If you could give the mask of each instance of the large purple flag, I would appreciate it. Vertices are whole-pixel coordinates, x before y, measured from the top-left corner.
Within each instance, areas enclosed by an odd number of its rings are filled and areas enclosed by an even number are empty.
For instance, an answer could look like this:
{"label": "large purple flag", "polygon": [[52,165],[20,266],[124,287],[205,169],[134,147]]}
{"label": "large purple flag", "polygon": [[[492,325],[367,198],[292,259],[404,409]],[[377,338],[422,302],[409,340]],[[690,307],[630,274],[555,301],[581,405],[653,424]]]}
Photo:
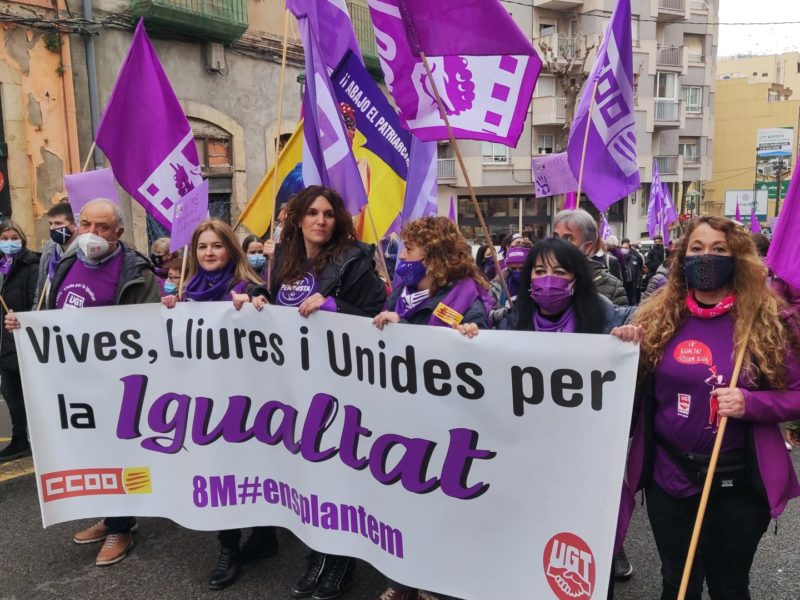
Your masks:
{"label": "large purple flag", "polygon": [[199,160],[191,128],[140,20],[135,32],[129,52],[123,64],[97,132],[96,142],[111,162],[116,179],[122,187],[146,209],[148,213],[166,229],[170,230],[176,201],[202,182]]}
{"label": "large purple flag", "polygon": [[750,221],[750,231],[753,233],[761,233],[761,228],[760,223],[756,214],[756,203],[754,202],[751,208]]}
{"label": "large purple flag", "polygon": [[347,7],[344,0],[286,0],[287,8],[295,15],[308,15],[311,33],[317,41],[324,61],[331,70],[336,68],[349,49],[363,65],[364,61],[360,51]]}
{"label": "large purple flag", "polygon": [[438,179],[436,149],[436,142],[424,142],[412,135],[410,162],[403,209],[400,222],[397,227],[397,231],[407,222],[421,217],[434,216],[438,213]]}
{"label": "large purple flag", "polygon": [[795,287],[800,287],[800,169],[795,169],[774,230],[766,261],[768,265],[775,275]]}
{"label": "large purple flag", "polygon": [[[588,126],[588,135],[583,174],[582,189],[599,211],[604,212],[611,204],[633,192],[641,185],[637,160],[635,111],[634,107],[630,0],[618,0],[597,54],[596,62],[584,86],[583,92],[571,126],[568,147],[569,163],[577,179],[580,171],[581,158],[584,154],[584,141]],[[597,82],[597,90],[593,101],[592,96]],[[590,112],[592,101],[595,105]]]}
{"label": "large purple flag", "polygon": [[313,32],[320,30],[316,6],[325,4],[327,0],[318,2],[300,1],[290,3],[290,8],[297,17],[305,55],[306,85],[303,105],[304,113],[303,180],[306,185],[321,184],[337,190],[343,196],[348,211],[355,216],[367,202],[367,195],[352,151],[351,140],[346,131],[330,78],[329,71],[318,41]]}
{"label": "large purple flag", "polygon": [[431,71],[456,137],[501,143],[515,147],[522,131],[532,95],[542,64],[531,43],[498,0],[466,1],[460,0],[369,0],[379,54],[387,85],[396,101],[404,125],[423,140],[430,141],[448,139],[448,132],[439,111],[432,87],[419,54],[425,52],[431,67]]}

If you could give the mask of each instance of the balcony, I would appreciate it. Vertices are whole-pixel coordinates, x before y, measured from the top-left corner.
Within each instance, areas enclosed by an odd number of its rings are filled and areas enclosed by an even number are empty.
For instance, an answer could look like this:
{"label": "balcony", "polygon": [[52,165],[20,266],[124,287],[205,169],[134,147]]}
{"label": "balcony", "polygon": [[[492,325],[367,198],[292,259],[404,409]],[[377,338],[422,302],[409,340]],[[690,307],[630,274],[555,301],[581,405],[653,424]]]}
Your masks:
{"label": "balcony", "polygon": [[541,37],[534,40],[544,55],[546,47],[548,52],[552,52],[554,57],[558,59],[569,60],[575,58],[576,46],[576,36],[565,36],[557,34],[550,35]]}
{"label": "balcony", "polygon": [[666,99],[654,99],[654,125],[657,127],[680,127],[680,106],[679,101]]}
{"label": "balcony", "polygon": [[439,158],[438,161],[438,169],[437,167],[439,181],[448,180],[456,180],[456,158]]}
{"label": "balcony", "polygon": [[364,59],[366,67],[376,80],[383,81],[383,73],[380,65],[374,30],[370,16],[369,9],[366,5],[350,1],[346,2],[358,43]]}
{"label": "balcony", "polygon": [[664,67],[668,70],[683,70],[683,47],[675,46],[671,47],[658,48],[657,53],[657,65],[659,68]]}
{"label": "balcony", "polygon": [[247,0],[131,0],[131,10],[134,16],[144,18],[148,27],[180,33],[206,41],[229,43],[239,38],[248,28],[248,13]]}
{"label": "balcony", "polygon": [[533,6],[537,8],[560,10],[567,10],[582,7],[584,3],[583,0],[534,0]]}
{"label": "balcony", "polygon": [[657,20],[660,22],[666,22],[683,20],[688,17],[686,9],[686,0],[654,0],[657,4]]}
{"label": "balcony", "polygon": [[548,96],[534,98],[532,105],[532,123],[534,126],[543,125],[564,125],[566,116],[565,113],[565,105],[566,99],[562,97]]}
{"label": "balcony", "polygon": [[678,156],[656,156],[655,160],[657,164],[660,175],[665,176],[663,175],[672,176],[678,174]]}

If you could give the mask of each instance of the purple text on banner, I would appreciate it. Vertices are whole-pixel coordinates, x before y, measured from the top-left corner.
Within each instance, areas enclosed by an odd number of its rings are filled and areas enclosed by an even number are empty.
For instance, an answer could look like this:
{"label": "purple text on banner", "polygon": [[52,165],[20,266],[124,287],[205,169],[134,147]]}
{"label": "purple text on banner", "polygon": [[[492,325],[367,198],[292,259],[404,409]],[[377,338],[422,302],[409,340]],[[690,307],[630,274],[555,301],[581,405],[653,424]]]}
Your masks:
{"label": "purple text on banner", "polygon": [[64,183],[69,202],[76,217],[84,205],[94,199],[102,198],[107,199],[119,206],[120,202],[113,174],[111,167],[92,171],[64,176]]}
{"label": "purple text on banner", "polygon": [[208,180],[204,180],[200,184],[176,201],[174,210],[170,246],[170,251],[175,252],[190,244],[194,230],[201,223],[208,218],[208,203],[209,189]]}
{"label": "purple text on banner", "polygon": [[578,184],[569,165],[566,152],[552,154],[534,157],[532,161],[532,173],[535,185],[535,193],[537,197],[545,197],[572,192],[577,189]]}

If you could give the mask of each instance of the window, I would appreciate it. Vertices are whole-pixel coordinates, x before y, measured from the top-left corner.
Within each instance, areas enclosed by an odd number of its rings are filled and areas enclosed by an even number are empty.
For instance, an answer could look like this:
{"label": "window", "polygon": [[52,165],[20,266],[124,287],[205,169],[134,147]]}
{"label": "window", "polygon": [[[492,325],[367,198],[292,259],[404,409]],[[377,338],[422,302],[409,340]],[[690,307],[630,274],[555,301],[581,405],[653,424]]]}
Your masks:
{"label": "window", "polygon": [[639,46],[639,17],[632,17],[631,24],[632,37],[632,41],[634,46]]}
{"label": "window", "polygon": [[539,37],[543,37],[551,35],[556,33],[556,25],[554,22],[548,23],[539,23]]}
{"label": "window", "polygon": [[677,99],[677,85],[678,79],[676,73],[658,72],[656,80],[656,98],[663,99],[673,100]]}
{"label": "window", "polygon": [[542,75],[538,78],[534,92],[534,97],[555,96],[556,90],[555,78]]}
{"label": "window", "polygon": [[705,37],[701,35],[684,35],[684,44],[687,48],[688,58],[689,62],[701,63],[704,62],[704,55]]}
{"label": "window", "polygon": [[780,94],[775,90],[768,90],[768,102],[779,102],[781,99]]}
{"label": "window", "polygon": [[554,151],[554,134],[542,134],[538,136],[538,144],[537,148],[538,154],[552,154]]}
{"label": "window", "polygon": [[683,100],[685,104],[685,109],[687,113],[702,113],[703,101],[703,88],[700,86],[681,86],[681,100]]}
{"label": "window", "polygon": [[504,164],[509,162],[509,147],[502,144],[487,142],[482,142],[482,160],[483,164]]}
{"label": "window", "polygon": [[763,72],[762,75],[762,77],[768,77],[768,73],[767,72]]}
{"label": "window", "polygon": [[685,164],[695,164],[699,162],[698,145],[698,140],[694,139],[681,139],[679,142],[679,153],[683,156]]}

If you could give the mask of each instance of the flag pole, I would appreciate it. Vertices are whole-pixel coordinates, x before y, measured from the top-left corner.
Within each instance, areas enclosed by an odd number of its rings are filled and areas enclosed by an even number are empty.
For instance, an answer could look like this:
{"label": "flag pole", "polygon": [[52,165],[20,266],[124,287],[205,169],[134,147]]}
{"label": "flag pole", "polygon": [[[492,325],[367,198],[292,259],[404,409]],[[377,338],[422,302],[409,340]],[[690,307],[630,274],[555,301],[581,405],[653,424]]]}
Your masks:
{"label": "flag pole", "polygon": [[374,237],[376,241],[376,252],[378,255],[377,263],[382,275],[385,275],[387,283],[391,290],[391,279],[380,242],[373,216],[369,206],[369,202],[368,201],[365,207],[365,212],[371,228]]}
{"label": "flag pole", "polygon": [[189,251],[189,246],[187,243],[184,247],[181,270],[180,279],[178,290],[178,298],[183,297],[185,277],[187,267],[187,263]]}
{"label": "flag pole", "polygon": [[[698,510],[680,586],[677,600],[685,600],[692,568],[698,544],[705,513],[725,431],[727,426],[728,417],[721,417],[709,463],[708,471],[705,480]],[[753,317],[748,326],[742,344],[738,351],[732,377],[729,384],[736,389],[754,320]]]}
{"label": "flag pole", "polygon": [[81,172],[86,172],[87,169],[92,156],[96,148],[96,142],[93,141],[93,142],[90,149],[86,159],[83,165]]}
{"label": "flag pole", "polygon": [[589,133],[592,121],[593,111],[595,102],[595,98],[599,83],[599,79],[596,79],[593,86],[585,132],[584,137],[581,156],[577,191],[576,208],[580,208],[580,198],[582,190],[582,184]]}
{"label": "flag pole", "polygon": [[506,282],[502,274],[497,254],[494,250],[492,239],[481,210],[473,187],[446,111],[428,61],[424,52],[420,51],[419,55],[422,61],[436,100],[440,114],[446,126],[449,136],[449,138],[454,150],[469,192],[471,201],[487,243],[492,249],[491,253],[501,287],[502,291],[506,298],[511,298]]}

